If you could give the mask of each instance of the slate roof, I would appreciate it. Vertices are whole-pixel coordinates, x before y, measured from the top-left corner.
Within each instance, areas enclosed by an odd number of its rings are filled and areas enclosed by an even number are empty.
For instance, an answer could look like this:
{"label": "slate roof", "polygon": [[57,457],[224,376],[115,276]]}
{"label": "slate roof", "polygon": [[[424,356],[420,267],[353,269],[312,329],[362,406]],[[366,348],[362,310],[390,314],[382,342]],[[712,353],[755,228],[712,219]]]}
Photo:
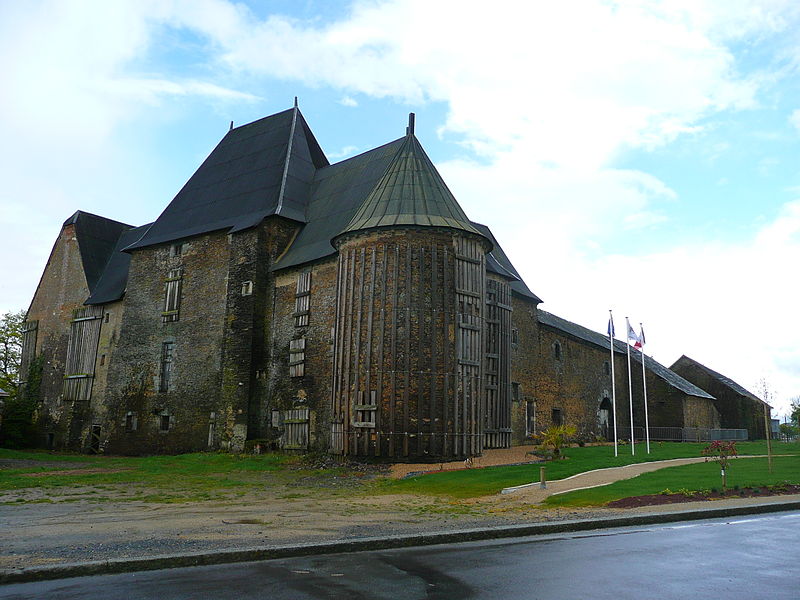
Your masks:
{"label": "slate roof", "polygon": [[411,225],[452,228],[481,235],[471,223],[413,133],[409,133],[403,140],[383,175],[360,206],[350,222],[340,233],[345,233],[374,228],[402,225]]}
{"label": "slate roof", "polygon": [[84,304],[91,305],[98,305],[116,301],[122,298],[126,289],[131,255],[122,250],[140,238],[152,224],[142,226],[126,230],[120,235],[107,263],[97,284]]}
{"label": "slate roof", "polygon": [[[608,337],[604,334],[596,332],[577,324],[556,316],[545,311],[539,310],[538,317],[541,324],[551,327],[578,339],[588,342],[607,350],[609,345]],[[650,357],[645,355],[645,367],[673,387],[689,395],[703,398],[714,399],[714,397],[659,363]],[[626,342],[614,339],[614,353],[627,354]],[[642,353],[631,347],[631,359],[640,364]]]}
{"label": "slate roof", "polygon": [[335,250],[330,241],[347,227],[356,211],[381,178],[405,139],[401,138],[394,141],[338,163],[317,170],[312,186],[311,198],[306,211],[307,221],[287,252],[271,268],[277,270],[317,260],[333,254]]}
{"label": "slate roof", "polygon": [[493,248],[491,252],[487,254],[487,270],[501,275],[511,279],[510,286],[513,292],[530,299],[537,303],[541,303],[543,301],[530,290],[512,264],[497,241],[490,229],[485,225],[474,222],[471,222],[473,226],[493,243]]}
{"label": "slate roof", "polygon": [[309,201],[315,170],[329,164],[298,108],[294,108],[230,130],[143,236],[125,250],[130,250],[219,230],[238,231],[257,225],[267,216],[278,215],[301,222],[306,222],[306,207]]}
{"label": "slate roof", "polygon": [[116,243],[122,232],[131,228],[132,226],[90,213],[78,210],[64,222],[62,226],[74,225],[77,242],[88,287],[90,291],[94,290],[106,264],[113,253]]}
{"label": "slate roof", "polygon": [[712,377],[741,395],[758,402],[764,404],[764,401],[731,379],[709,368],[685,355],[682,355],[670,368],[674,368],[677,366],[691,366],[696,367],[704,371]]}
{"label": "slate roof", "polygon": [[257,225],[265,216],[280,215],[304,224],[287,250],[271,268],[278,270],[322,259],[335,253],[332,241],[340,234],[365,228],[399,225],[443,226],[468,231],[485,237],[494,247],[487,257],[487,269],[508,278],[513,292],[538,303],[542,301],[526,286],[487,226],[470,222],[411,130],[404,137],[335,164],[329,164],[299,110],[294,108],[230,130],[154,223],[130,230],[119,238],[113,260],[101,262],[102,280],[86,304],[100,304],[121,299],[125,289],[130,258],[119,253],[221,229],[236,231]]}

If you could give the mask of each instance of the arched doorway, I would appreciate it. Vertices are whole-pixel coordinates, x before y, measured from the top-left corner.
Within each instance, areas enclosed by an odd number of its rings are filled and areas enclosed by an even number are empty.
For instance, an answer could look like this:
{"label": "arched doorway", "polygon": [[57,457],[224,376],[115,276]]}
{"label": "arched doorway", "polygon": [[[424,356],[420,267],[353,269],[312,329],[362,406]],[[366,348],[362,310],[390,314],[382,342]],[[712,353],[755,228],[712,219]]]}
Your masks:
{"label": "arched doorway", "polygon": [[613,438],[613,410],[611,400],[605,396],[600,404],[598,416],[599,416],[599,423],[600,435],[607,441],[611,441]]}

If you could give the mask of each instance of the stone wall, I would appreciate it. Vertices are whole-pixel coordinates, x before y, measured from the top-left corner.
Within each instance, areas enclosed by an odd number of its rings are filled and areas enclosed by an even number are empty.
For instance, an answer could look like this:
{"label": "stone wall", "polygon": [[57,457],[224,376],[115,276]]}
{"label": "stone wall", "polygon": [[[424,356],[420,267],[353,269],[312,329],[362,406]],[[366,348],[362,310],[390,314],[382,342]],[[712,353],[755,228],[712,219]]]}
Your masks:
{"label": "stone wall", "polygon": [[[40,397],[41,403],[37,425],[40,432],[40,444],[44,447],[65,448],[67,443],[67,429],[71,407],[62,402],[66,356],[73,311],[81,307],[89,294],[75,231],[75,225],[67,225],[62,228],[49,257],[27,315],[27,321],[38,321],[36,354],[43,354],[44,358]],[[29,363],[31,357],[25,357],[24,362]]]}

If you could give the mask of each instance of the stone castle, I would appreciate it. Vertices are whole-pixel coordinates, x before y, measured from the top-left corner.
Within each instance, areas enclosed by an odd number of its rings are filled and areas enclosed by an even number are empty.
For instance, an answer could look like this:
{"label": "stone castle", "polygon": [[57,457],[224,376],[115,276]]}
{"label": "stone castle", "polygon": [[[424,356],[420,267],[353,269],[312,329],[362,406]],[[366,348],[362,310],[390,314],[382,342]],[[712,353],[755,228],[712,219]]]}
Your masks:
{"label": "stone castle", "polygon": [[[583,440],[609,439],[614,418],[611,400],[611,353],[607,337],[539,309],[540,299],[528,288],[488,228],[468,219],[415,136],[412,114],[406,136],[349,159],[330,164],[297,107],[230,130],[153,224],[135,227],[78,210],[63,224],[29,310],[24,330],[22,380],[40,373],[38,424],[43,447],[127,454],[173,453],[213,449],[241,450],[255,445],[397,459],[462,458],[523,442],[551,424],[575,424]],[[720,427],[722,411],[716,396],[645,356],[650,427]],[[631,437],[625,342],[614,343],[614,370],[617,380],[617,421],[621,437]],[[641,354],[633,351],[634,428],[644,426]],[[759,436],[757,418],[749,424],[751,437]],[[741,427],[734,415],[724,426]]]}

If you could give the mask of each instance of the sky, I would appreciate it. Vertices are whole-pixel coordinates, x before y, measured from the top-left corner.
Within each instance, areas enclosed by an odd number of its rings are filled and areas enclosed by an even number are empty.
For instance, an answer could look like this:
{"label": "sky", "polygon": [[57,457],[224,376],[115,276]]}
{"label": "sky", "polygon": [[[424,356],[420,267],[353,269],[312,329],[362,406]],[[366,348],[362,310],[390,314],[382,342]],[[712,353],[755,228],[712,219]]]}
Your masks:
{"label": "sky", "polygon": [[530,288],[544,300],[541,308],[601,332],[606,330],[609,309],[613,308],[618,338],[627,317],[646,331],[646,351],[667,367],[684,353],[764,397],[783,415],[800,388],[800,4],[794,0],[716,0],[524,2],[452,0],[360,1],[290,0],[235,2],[224,0],[33,0],[0,3],[0,212],[0,313],[27,308],[62,222],[79,209],[137,226],[155,219],[234,122],[238,126],[290,107],[295,99],[332,163],[403,136],[409,112],[416,112],[416,134],[470,218],[489,225]]}

